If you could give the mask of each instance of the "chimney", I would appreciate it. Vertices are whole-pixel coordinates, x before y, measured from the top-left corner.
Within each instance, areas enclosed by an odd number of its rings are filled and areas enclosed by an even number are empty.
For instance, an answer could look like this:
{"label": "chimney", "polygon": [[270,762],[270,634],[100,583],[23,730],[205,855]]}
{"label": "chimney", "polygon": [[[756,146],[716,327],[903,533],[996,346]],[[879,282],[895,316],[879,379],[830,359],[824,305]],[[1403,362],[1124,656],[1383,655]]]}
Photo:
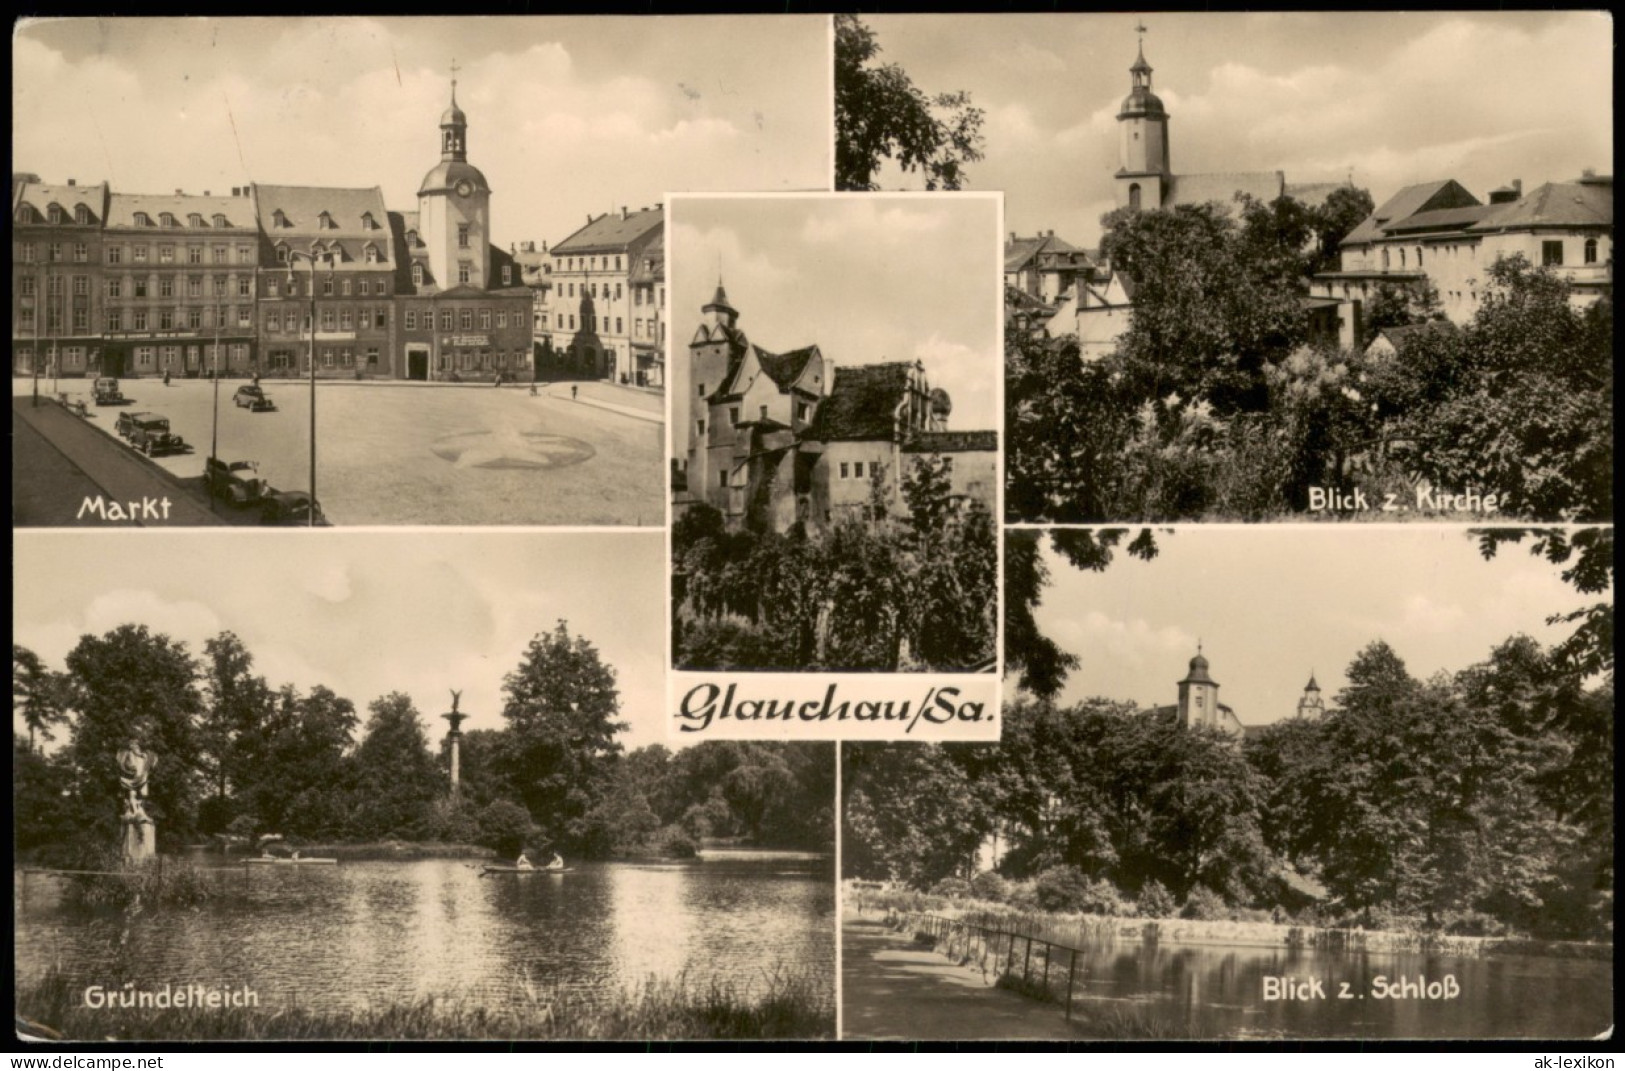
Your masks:
{"label": "chimney", "polygon": [[623,205],[621,208],[621,216],[622,220],[629,218],[629,214],[628,207]]}
{"label": "chimney", "polygon": [[1521,196],[1523,185],[1520,178],[1516,178],[1511,181],[1512,188]]}
{"label": "chimney", "polygon": [[1009,233],[1009,243],[1014,244],[1017,240],[1017,233],[1013,231]]}
{"label": "chimney", "polygon": [[541,244],[541,252],[548,252],[548,244],[546,240],[543,240]]}
{"label": "chimney", "polygon": [[211,192],[209,190],[205,189],[202,194],[205,198],[211,196]]}
{"label": "chimney", "polygon": [[[1594,179],[1595,177],[1595,170],[1592,168],[1584,168],[1581,175],[1582,181]],[[69,180],[69,184],[72,185],[72,180]]]}
{"label": "chimney", "polygon": [[67,179],[67,186],[72,187],[76,187],[76,179],[71,177]]}
{"label": "chimney", "polygon": [[657,202],[654,206],[654,211],[663,211],[663,203]]}
{"label": "chimney", "polygon": [[184,191],[180,188],[175,188],[175,196],[184,196]]}

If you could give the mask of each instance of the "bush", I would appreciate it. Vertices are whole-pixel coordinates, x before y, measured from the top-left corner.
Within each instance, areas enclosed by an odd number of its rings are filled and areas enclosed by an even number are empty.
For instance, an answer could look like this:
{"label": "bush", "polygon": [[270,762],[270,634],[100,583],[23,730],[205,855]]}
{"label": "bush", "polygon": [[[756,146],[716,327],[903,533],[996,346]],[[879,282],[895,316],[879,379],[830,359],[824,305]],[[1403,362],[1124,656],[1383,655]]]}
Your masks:
{"label": "bush", "polygon": [[688,859],[697,857],[699,845],[680,825],[673,824],[665,827],[656,835],[655,843],[660,854],[668,857]]}
{"label": "bush", "polygon": [[957,899],[968,898],[972,892],[971,883],[959,878],[950,877],[939,880],[929,891],[934,895]]}
{"label": "bush", "polygon": [[976,898],[997,903],[1004,903],[1009,895],[1009,885],[1001,876],[992,871],[985,871],[975,875],[969,883],[971,892]]}
{"label": "bush", "polygon": [[521,806],[510,801],[498,800],[487,806],[479,815],[479,843],[494,849],[501,857],[514,858],[523,850],[526,843],[538,833],[527,811]]}
{"label": "bush", "polygon": [[1159,919],[1175,917],[1179,907],[1171,893],[1159,882],[1153,879],[1146,882],[1142,888],[1136,902],[1137,912],[1141,917]]}
{"label": "bush", "polygon": [[1109,881],[1088,879],[1077,867],[1063,865],[1049,868],[1038,875],[1034,889],[1037,906],[1043,910],[1061,913],[1083,913],[1107,916],[1124,915],[1126,911],[1124,903],[1116,888]]}
{"label": "bush", "polygon": [[1222,896],[1205,886],[1198,885],[1191,890],[1181,911],[1181,917],[1194,920],[1216,920],[1229,918],[1229,909]]}

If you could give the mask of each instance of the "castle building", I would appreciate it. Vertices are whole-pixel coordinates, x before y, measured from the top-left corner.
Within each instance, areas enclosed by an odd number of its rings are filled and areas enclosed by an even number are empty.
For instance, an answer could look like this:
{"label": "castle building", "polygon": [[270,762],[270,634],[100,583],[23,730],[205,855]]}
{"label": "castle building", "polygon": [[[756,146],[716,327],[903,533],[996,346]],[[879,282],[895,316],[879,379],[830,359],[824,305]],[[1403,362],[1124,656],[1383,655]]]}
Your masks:
{"label": "castle building", "polygon": [[1321,691],[1312,672],[1298,703],[1296,713],[1299,718],[1311,720],[1317,720],[1324,716],[1325,708],[1321,695]]}
{"label": "castle building", "polygon": [[920,455],[949,456],[952,495],[994,509],[997,467],[997,432],[948,430],[952,402],[945,391],[931,387],[920,362],[891,362],[837,367],[815,344],[777,354],[752,344],[738,325],[739,316],[720,282],[688,347],[694,394],[678,407],[688,415],[686,461],[676,476],[676,506],[706,503],[721,512],[730,526],[785,530],[799,521],[819,530],[850,516],[863,516],[877,493],[890,515],[906,513],[900,478]]}
{"label": "castle building", "polygon": [[59,355],[65,375],[209,375],[217,364],[225,374],[307,375],[314,343],[317,376],[400,378],[527,376],[532,364],[532,294],[512,256],[489,245],[491,186],[467,157],[467,118],[455,101],[455,80],[450,105],[440,119],[440,158],[420,183],[416,212],[388,212],[380,189],[252,184],[231,189],[230,196],[127,194],[99,186],[48,186],[30,174],[13,176],[13,367],[24,375]]}
{"label": "castle building", "polygon": [[1158,716],[1174,718],[1182,727],[1215,729],[1241,737],[1246,730],[1232,708],[1219,701],[1219,683],[1209,674],[1209,663],[1199,648],[1198,653],[1190,660],[1186,676],[1178,682],[1178,701],[1175,705],[1156,707],[1153,713]]}

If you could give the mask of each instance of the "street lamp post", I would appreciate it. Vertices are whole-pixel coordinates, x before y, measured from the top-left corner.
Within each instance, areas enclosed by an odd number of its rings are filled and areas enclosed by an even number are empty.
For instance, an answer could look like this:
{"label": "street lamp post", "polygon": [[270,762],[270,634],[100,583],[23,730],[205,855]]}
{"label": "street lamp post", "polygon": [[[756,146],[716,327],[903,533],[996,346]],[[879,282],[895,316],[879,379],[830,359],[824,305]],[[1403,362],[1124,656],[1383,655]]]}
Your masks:
{"label": "street lamp post", "polygon": [[307,253],[295,250],[288,250],[289,284],[291,288],[297,276],[292,267],[301,259],[310,264],[309,280],[310,298],[310,328],[308,352],[310,367],[310,428],[309,432],[310,488],[311,505],[308,512],[309,525],[314,528],[317,523],[316,472],[317,468],[316,453],[317,412],[316,393],[316,342],[317,309],[315,280],[317,262],[326,262],[332,271],[331,254]]}

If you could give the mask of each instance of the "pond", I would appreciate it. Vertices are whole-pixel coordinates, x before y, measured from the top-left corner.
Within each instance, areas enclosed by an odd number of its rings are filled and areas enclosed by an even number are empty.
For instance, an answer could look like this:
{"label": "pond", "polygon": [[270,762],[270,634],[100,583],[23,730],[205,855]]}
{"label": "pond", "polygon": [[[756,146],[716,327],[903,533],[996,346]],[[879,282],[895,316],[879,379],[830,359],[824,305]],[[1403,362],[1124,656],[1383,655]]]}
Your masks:
{"label": "pond", "polygon": [[466,860],[344,862],[337,866],[259,867],[213,863],[227,894],[198,908],[140,911],[131,918],[95,916],[63,907],[61,877],[19,874],[15,879],[17,981],[22,985],[54,970],[74,983],[157,988],[166,983],[253,988],[263,1004],[373,1010],[428,996],[455,994],[491,1003],[550,988],[583,1000],[607,1000],[652,978],[682,977],[703,988],[715,982],[744,995],[766,986],[775,973],[828,977],[834,988],[834,885],[830,857],[803,853],[708,851],[697,862],[582,864],[563,874],[486,874]]}
{"label": "pond", "polygon": [[[1606,1030],[1614,1018],[1611,961],[1522,956],[1468,957],[1409,952],[1330,951],[1268,947],[1133,941],[1090,943],[1079,956],[1074,995],[1074,1012],[1087,1017],[1128,1013],[1165,1021],[1197,1038],[1588,1038]],[[1065,965],[1058,951],[1055,974],[1064,978]]]}

